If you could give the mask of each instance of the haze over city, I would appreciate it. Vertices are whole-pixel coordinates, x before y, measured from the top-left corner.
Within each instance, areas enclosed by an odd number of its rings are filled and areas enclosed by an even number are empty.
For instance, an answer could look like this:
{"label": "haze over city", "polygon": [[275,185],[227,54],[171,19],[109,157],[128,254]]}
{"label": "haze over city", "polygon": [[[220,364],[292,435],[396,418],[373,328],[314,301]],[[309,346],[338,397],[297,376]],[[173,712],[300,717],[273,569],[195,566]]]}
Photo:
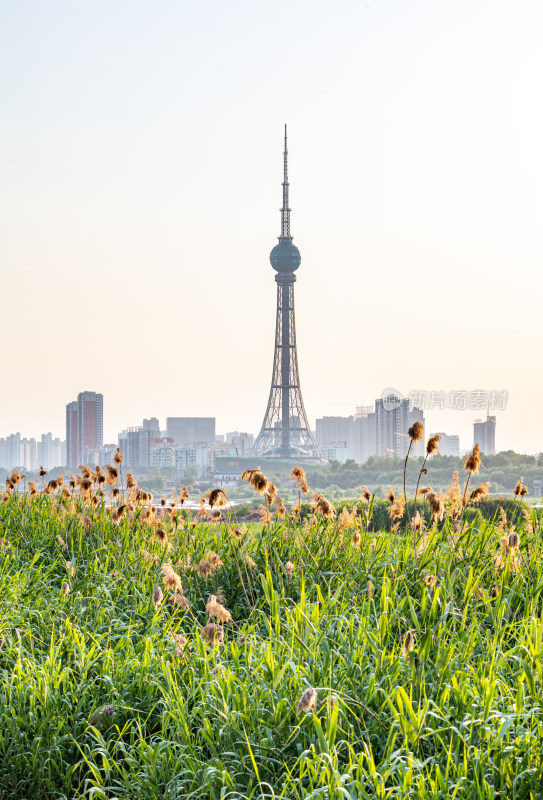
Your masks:
{"label": "haze over city", "polygon": [[[0,134],[0,169],[3,378],[0,396],[0,437],[15,431],[34,437],[47,430],[64,439],[66,403],[86,389],[104,393],[104,440],[114,442],[119,431],[150,416],[214,416],[218,431],[259,431],[269,390],[275,319],[275,285],[268,255],[279,236],[283,123],[289,124],[292,235],[303,256],[296,286],[297,341],[304,398],[311,426],[319,416],[351,414],[392,386],[400,391],[508,391],[507,408],[498,412],[497,448],[533,453],[543,450],[543,433],[537,419],[543,402],[539,338],[535,329],[541,302],[541,214],[543,210],[543,112],[538,99],[543,60],[539,42],[543,10],[536,2],[504,3],[361,3],[278,2],[258,7],[248,2],[194,4],[190,3],[6,4],[0,11],[3,125]],[[482,412],[426,411],[429,429],[459,433],[464,447],[472,446],[472,422]]]}

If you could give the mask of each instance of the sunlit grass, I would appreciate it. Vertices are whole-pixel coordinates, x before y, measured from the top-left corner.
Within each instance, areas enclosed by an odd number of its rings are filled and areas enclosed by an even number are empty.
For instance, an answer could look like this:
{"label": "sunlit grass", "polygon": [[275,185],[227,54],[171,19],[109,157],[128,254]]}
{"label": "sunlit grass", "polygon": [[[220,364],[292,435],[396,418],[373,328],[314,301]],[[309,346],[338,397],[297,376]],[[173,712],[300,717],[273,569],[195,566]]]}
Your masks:
{"label": "sunlit grass", "polygon": [[[468,522],[444,520],[429,527],[414,553],[412,531],[368,532],[362,505],[352,523],[295,517],[242,528],[226,513],[216,522],[194,522],[182,510],[160,525],[167,531],[166,543],[156,540],[157,521],[145,521],[142,507],[115,523],[101,501],[92,511],[77,501],[39,494],[32,499],[12,493],[1,505],[0,586],[1,623],[0,676],[0,796],[14,798],[337,798],[538,797],[543,783],[541,702],[543,671],[541,521],[509,512],[506,528],[476,515]],[[223,642],[213,647],[201,638],[211,594],[232,614],[233,621],[222,623]],[[181,579],[183,601],[174,606],[160,566],[168,561]],[[318,688],[315,705],[296,713],[303,691]],[[499,541],[515,527],[521,546],[509,550]],[[407,632],[413,631],[414,650],[402,653]],[[157,586],[164,593],[161,603],[153,600]],[[193,569],[206,560],[213,569]],[[182,647],[172,633],[187,637]]]}

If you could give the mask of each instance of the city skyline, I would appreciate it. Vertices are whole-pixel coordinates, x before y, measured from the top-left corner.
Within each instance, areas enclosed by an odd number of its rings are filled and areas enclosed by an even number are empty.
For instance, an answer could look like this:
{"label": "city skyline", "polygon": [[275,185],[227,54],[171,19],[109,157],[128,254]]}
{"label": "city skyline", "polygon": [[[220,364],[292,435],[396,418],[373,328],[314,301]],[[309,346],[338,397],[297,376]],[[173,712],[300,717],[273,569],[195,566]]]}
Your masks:
{"label": "city skyline", "polygon": [[[440,411],[425,411],[425,434],[442,431],[460,437],[460,449],[467,452],[473,445],[473,425],[486,417],[486,405],[470,408],[468,404],[464,410],[451,412],[448,418],[452,420],[452,424],[444,424],[445,415]],[[62,418],[62,427],[56,427],[45,422],[44,430],[24,424],[24,421],[10,429],[6,426],[0,427],[0,439],[18,432],[25,438],[37,440],[46,433],[52,435],[54,439],[65,439],[66,431],[66,403],[58,412],[57,416]],[[169,405],[161,416],[147,409],[137,418],[131,417],[129,425],[122,417],[118,427],[109,421],[105,413],[103,440],[104,444],[116,443],[120,432],[132,428],[139,427],[150,413],[155,418],[164,420],[164,427],[160,430],[167,431],[166,419],[173,416],[172,409]],[[315,434],[317,420],[328,417],[347,417],[353,414],[353,409],[372,406],[377,398],[373,398],[368,404],[361,404],[350,400],[344,406],[344,413],[336,413],[336,409],[328,409],[321,415],[313,419],[310,430]],[[502,445],[501,438],[504,414],[504,410],[496,412],[500,430],[497,450],[513,450],[520,453],[525,452],[532,455],[541,453],[543,449],[522,450],[518,447]],[[259,426],[253,429],[242,423],[230,426],[220,423],[216,424],[218,435],[225,435],[230,431],[249,431],[257,437]],[[178,413],[178,417],[199,417],[204,416],[199,414]],[[221,416],[219,412],[209,415],[216,420],[220,420]],[[455,419],[465,418],[462,424],[455,425]],[[106,403],[109,409],[109,399]]]}
{"label": "city skyline", "polygon": [[[310,424],[328,414],[347,416],[392,385],[406,396],[412,391],[444,392],[508,391],[507,410],[498,412],[498,448],[531,453],[543,451],[543,430],[536,419],[543,402],[543,380],[538,369],[540,344],[532,321],[538,319],[541,291],[543,184],[543,109],[535,102],[543,61],[538,35],[543,25],[543,7],[535,2],[491,3],[384,2],[373,6],[347,1],[338,15],[322,2],[255,6],[245,1],[208,8],[165,2],[159,13],[137,0],[128,11],[120,6],[68,6],[54,0],[45,7],[32,1],[2,9],[0,64],[10,78],[1,89],[5,123],[0,131],[1,279],[6,302],[0,323],[5,375],[0,396],[0,437],[18,430],[36,438],[45,430],[63,437],[65,401],[86,386],[99,387],[106,398],[105,441],[152,413],[164,420],[171,413],[217,417],[219,430],[259,430],[269,377],[274,318],[267,253],[276,231],[277,141],[285,121],[289,121],[297,241],[303,242],[304,282],[297,299],[298,347],[305,404]],[[428,429],[459,433],[463,447],[470,442],[473,419],[485,412],[446,410],[426,412]],[[287,56],[277,61],[279,39]]]}
{"label": "city skyline", "polygon": [[[17,467],[34,472],[39,466],[77,469],[80,462],[90,464],[105,464],[111,462],[117,449],[121,450],[128,468],[164,467],[197,464],[202,473],[213,469],[216,455],[256,458],[263,456],[254,445],[258,438],[251,432],[229,431],[217,433],[215,417],[167,417],[163,429],[157,417],[143,418],[140,425],[123,427],[110,441],[103,441],[103,394],[86,390],[78,394],[77,400],[66,404],[66,439],[53,438],[51,433],[42,434],[40,440],[16,432],[0,438],[0,468],[8,469]],[[470,451],[474,444],[480,444],[481,453],[493,455],[503,449],[496,445],[496,416],[487,414],[486,420],[474,419],[472,426],[472,440],[468,447],[461,447],[459,436],[455,432],[433,429],[427,423],[423,408],[416,408],[408,398],[402,398],[389,389],[369,406],[357,406],[354,413],[346,417],[328,415],[317,419],[313,435],[322,460],[344,462],[350,458],[362,465],[372,456],[400,459],[405,458],[408,448],[408,430],[416,421],[423,425],[424,437],[411,450],[412,457],[424,456],[425,439],[436,434],[441,436],[440,452],[444,455],[459,456]],[[290,453],[290,459],[303,461],[307,458],[315,460],[315,454]]]}

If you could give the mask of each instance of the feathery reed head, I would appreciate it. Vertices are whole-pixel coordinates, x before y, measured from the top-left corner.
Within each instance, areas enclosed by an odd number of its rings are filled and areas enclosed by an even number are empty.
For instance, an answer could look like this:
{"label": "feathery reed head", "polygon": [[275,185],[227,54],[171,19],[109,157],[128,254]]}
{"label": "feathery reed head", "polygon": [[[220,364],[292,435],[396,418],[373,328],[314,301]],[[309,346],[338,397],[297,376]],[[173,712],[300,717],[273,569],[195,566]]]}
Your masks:
{"label": "feathery reed head", "polygon": [[428,439],[426,447],[426,451],[427,457],[439,451],[439,442],[441,441],[441,437],[439,434],[435,434]]}
{"label": "feathery reed head", "polygon": [[310,498],[309,503],[313,510],[313,512],[322,515],[326,520],[335,517],[336,511],[332,503],[320,493],[314,493]]}
{"label": "feathery reed head", "polygon": [[442,492],[436,493],[433,491],[429,491],[425,494],[430,508],[430,511],[435,521],[443,519],[445,511]]}
{"label": "feathery reed head", "polygon": [[209,623],[201,629],[200,634],[203,641],[210,646],[217,646],[224,640],[224,631],[222,627],[213,623]]}
{"label": "feathery reed head", "polygon": [[123,461],[123,456],[121,452],[121,448],[117,447],[116,453],[114,454],[113,459],[114,464],[121,465],[122,465]]}
{"label": "feathery reed head", "polygon": [[470,499],[471,502],[478,502],[481,498],[483,496],[488,494],[490,484],[487,481],[486,483],[482,483],[478,486],[471,492]]}
{"label": "feathery reed head", "polygon": [[166,531],[162,528],[157,528],[154,534],[155,540],[160,543],[164,545],[167,540],[167,535]]}
{"label": "feathery reed head", "polygon": [[480,456],[480,449],[478,443],[476,443],[473,448],[472,452],[466,457],[464,464],[464,469],[471,474],[477,473],[482,465],[482,462]]}
{"label": "feathery reed head", "polygon": [[400,495],[389,507],[387,510],[392,521],[401,520],[404,515],[406,502],[404,496]]}
{"label": "feathery reed head", "polygon": [[232,615],[219,601],[218,597],[215,595],[210,595],[206,607],[207,612],[209,617],[215,617],[219,623],[223,623],[232,621]]}
{"label": "feathery reed head", "polygon": [[298,715],[302,712],[308,712],[312,710],[316,707],[318,691],[317,689],[312,687],[304,690],[297,705],[296,712]]}
{"label": "feathery reed head", "polygon": [[413,652],[415,644],[415,630],[409,630],[405,636],[401,653],[401,655],[404,659],[408,659],[411,652]]}
{"label": "feathery reed head", "polygon": [[206,493],[203,498],[204,503],[206,500],[211,508],[224,506],[228,503],[228,499],[225,490],[222,488],[216,488]]}
{"label": "feathery reed head", "polygon": [[299,465],[294,467],[290,474],[291,480],[296,481],[296,485],[299,491],[305,494],[309,493],[309,487],[307,481],[305,472],[303,468]]}
{"label": "feathery reed head", "polygon": [[154,589],[153,598],[153,604],[155,609],[156,609],[162,604],[163,600],[163,594],[162,589],[158,586]]}
{"label": "feathery reed head", "polygon": [[423,437],[423,431],[424,429],[422,423],[419,421],[415,421],[413,425],[408,429],[408,434],[412,442],[422,441]]}

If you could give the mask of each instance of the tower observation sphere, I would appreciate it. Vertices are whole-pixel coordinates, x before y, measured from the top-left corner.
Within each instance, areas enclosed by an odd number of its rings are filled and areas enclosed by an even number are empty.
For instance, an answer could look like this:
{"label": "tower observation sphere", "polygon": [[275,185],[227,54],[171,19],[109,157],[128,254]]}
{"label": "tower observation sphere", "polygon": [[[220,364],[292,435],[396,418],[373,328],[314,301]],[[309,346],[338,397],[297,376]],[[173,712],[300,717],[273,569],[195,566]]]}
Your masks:
{"label": "tower observation sphere", "polygon": [[270,261],[273,268],[279,273],[289,273],[297,270],[301,262],[301,255],[299,250],[289,239],[285,239],[275,246],[270,253]]}

